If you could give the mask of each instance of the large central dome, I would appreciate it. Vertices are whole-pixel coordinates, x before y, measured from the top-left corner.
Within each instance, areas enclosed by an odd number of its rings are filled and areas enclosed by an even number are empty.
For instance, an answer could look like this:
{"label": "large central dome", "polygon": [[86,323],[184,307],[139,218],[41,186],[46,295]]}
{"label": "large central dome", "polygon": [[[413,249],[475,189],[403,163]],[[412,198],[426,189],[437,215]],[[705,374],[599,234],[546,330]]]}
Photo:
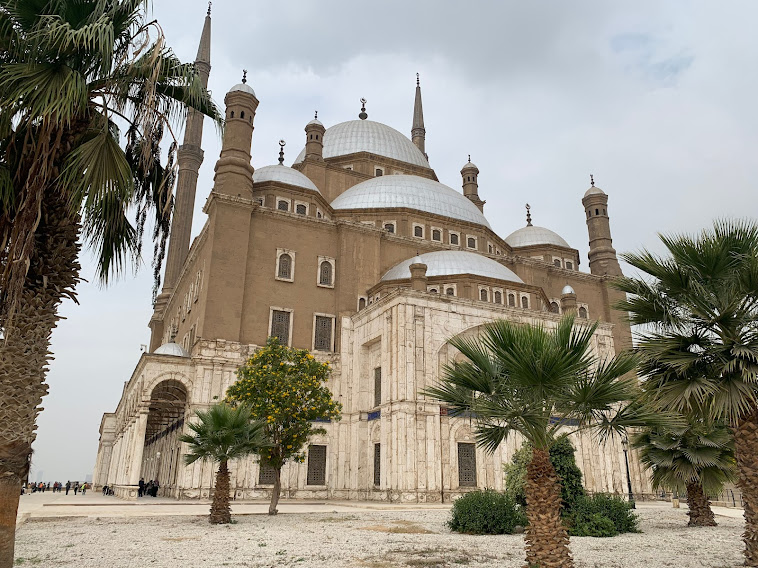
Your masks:
{"label": "large central dome", "polygon": [[453,276],[470,274],[476,276],[481,276],[510,282],[523,283],[522,279],[509,269],[496,261],[476,253],[464,251],[438,251],[420,255],[400,262],[382,276],[381,281],[389,281],[407,279],[411,276],[410,265],[416,263],[422,263],[427,265],[426,277],[440,276]]}
{"label": "large central dome", "polygon": [[[367,152],[393,159],[413,165],[429,168],[427,159],[411,140],[398,131],[386,125],[377,122],[366,120],[352,120],[332,126],[326,129],[323,139],[323,158],[325,159],[347,155],[359,152]],[[301,163],[306,155],[304,148],[294,162]]]}
{"label": "large central dome", "polygon": [[334,210],[375,209],[408,208],[473,223],[490,228],[488,221],[475,205],[462,194],[443,184],[430,179],[409,175],[388,175],[369,179],[354,186],[337,197],[331,204]]}

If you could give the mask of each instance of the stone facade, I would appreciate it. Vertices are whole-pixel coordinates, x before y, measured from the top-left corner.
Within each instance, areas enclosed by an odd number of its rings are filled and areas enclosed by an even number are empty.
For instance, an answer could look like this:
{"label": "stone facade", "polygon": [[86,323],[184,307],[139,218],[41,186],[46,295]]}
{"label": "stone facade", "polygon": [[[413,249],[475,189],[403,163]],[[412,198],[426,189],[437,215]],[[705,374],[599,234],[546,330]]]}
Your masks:
{"label": "stone facade", "polygon": [[[207,497],[213,489],[213,467],[203,462],[184,467],[179,437],[195,412],[223,398],[238,366],[272,334],[293,347],[310,349],[334,368],[330,388],[344,408],[341,422],[323,424],[327,434],[311,439],[307,464],[286,466],[282,478],[284,497],[414,501],[444,501],[475,487],[503,488],[502,468],[522,442],[511,438],[491,456],[474,446],[472,419],[450,417],[439,404],[417,393],[439,379],[441,366],[457,354],[447,341],[458,334],[469,334],[496,318],[553,326],[565,311],[600,322],[593,345],[599,354],[609,355],[631,345],[630,326],[611,307],[621,296],[607,285],[609,278],[621,273],[611,243],[607,195],[593,185],[583,200],[590,236],[590,274],[579,271],[579,252],[549,230],[530,225],[503,239],[488,225],[477,179],[479,169],[469,162],[462,168],[462,193],[440,184],[424,153],[420,85],[417,89],[412,141],[390,127],[362,119],[326,128],[315,118],[305,128],[305,148],[292,168],[271,165],[257,175],[249,161],[254,119],[259,103],[252,88],[243,81],[226,95],[226,127],[214,184],[205,204],[206,223],[187,251],[189,223],[174,221],[167,265],[172,275],[155,304],[149,353],[142,354],[114,413],[104,414],[94,477],[95,486],[112,485],[120,497],[133,498],[140,478],[159,480],[162,494],[183,498]],[[577,458],[589,490],[624,493],[623,452],[615,441],[601,447],[587,435],[576,435]],[[238,498],[265,497],[271,488],[254,458],[231,464],[232,486]],[[183,206],[175,215],[191,215],[197,155],[179,154]],[[199,150],[202,131],[194,114],[185,144]],[[647,482],[633,459],[634,490],[647,490]],[[408,271],[390,278],[391,269],[411,259]],[[206,18],[202,42],[210,42],[210,17]],[[198,57],[210,55],[210,47],[201,42]],[[359,199],[334,201],[348,192]],[[432,194],[416,194],[420,187],[432,188]],[[381,188],[371,181],[383,175]]]}

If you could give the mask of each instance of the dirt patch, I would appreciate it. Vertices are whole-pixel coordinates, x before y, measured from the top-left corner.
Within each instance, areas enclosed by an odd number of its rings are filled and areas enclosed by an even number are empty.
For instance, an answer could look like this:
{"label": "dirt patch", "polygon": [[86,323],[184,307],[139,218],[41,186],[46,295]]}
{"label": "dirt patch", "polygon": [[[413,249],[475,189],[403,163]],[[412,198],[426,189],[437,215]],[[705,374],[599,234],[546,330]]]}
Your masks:
{"label": "dirt patch", "polygon": [[435,532],[427,529],[416,523],[410,521],[400,520],[398,521],[394,521],[392,525],[372,525],[361,527],[359,527],[359,530],[365,530],[377,532],[383,532],[397,534],[436,534]]}

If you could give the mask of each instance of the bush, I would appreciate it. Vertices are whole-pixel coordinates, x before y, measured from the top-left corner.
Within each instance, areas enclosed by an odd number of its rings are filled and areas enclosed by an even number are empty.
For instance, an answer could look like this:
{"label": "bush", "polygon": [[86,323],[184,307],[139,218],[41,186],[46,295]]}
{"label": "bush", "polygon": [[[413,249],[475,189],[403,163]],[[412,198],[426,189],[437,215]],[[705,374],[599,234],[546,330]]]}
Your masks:
{"label": "bush", "polygon": [[513,534],[515,526],[525,527],[527,523],[527,519],[522,507],[515,503],[513,498],[503,493],[491,490],[483,491],[474,491],[466,494],[455,501],[452,510],[452,517],[448,524],[449,528],[453,531],[470,534]]}
{"label": "bush", "polygon": [[[614,536],[619,533],[634,532],[639,532],[639,520],[629,504],[620,497],[606,494],[596,494],[592,496],[584,496],[577,499],[571,513],[566,519],[569,525],[569,535],[574,536]],[[605,519],[609,522],[601,521],[600,517]],[[612,530],[608,529],[609,525]]]}

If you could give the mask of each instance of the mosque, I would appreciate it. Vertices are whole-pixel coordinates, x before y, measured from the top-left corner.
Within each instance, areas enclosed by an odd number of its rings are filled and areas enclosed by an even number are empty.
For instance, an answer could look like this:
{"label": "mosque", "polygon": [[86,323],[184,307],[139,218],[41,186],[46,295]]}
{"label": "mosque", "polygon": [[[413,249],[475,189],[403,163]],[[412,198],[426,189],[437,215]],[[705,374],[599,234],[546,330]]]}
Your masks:
{"label": "mosque", "polygon": [[[178,157],[177,189],[163,288],[154,305],[149,349],[141,355],[114,412],[103,414],[94,477],[95,486],[109,485],[121,498],[135,498],[139,479],[159,479],[162,495],[183,499],[206,498],[212,493],[214,466],[210,463],[183,464],[180,437],[196,409],[204,409],[223,398],[239,367],[270,335],[291,346],[308,349],[334,368],[329,387],[343,407],[342,421],[323,424],[327,434],[310,439],[305,464],[286,464],[281,477],[284,498],[363,499],[409,502],[446,502],[473,488],[503,488],[503,468],[521,442],[512,437],[491,455],[476,446],[470,419],[448,416],[447,407],[418,393],[438,380],[443,365],[460,354],[447,342],[453,336],[476,334],[480,326],[497,318],[554,326],[565,312],[600,322],[592,344],[599,355],[611,355],[631,345],[630,325],[611,306],[619,297],[607,280],[622,273],[611,240],[607,194],[593,184],[581,199],[589,235],[589,273],[581,271],[579,253],[555,232],[532,224],[531,219],[503,239],[491,229],[479,191],[477,166],[469,160],[460,170],[462,191],[441,183],[428,162],[420,85],[417,80],[410,139],[390,126],[369,120],[364,104],[358,118],[327,127],[316,118],[305,124],[305,146],[290,167],[280,163],[253,169],[251,147],[258,98],[244,78],[225,95],[225,129],[212,187],[203,210],[208,217],[199,235],[189,243],[198,174],[204,155],[202,148],[203,116],[190,111]],[[618,441],[602,445],[585,434],[572,436],[588,490],[625,493],[624,453]],[[234,499],[270,496],[273,474],[252,457],[230,465]],[[208,10],[195,65],[206,86],[210,70],[211,16]],[[634,492],[649,492],[647,479],[635,459],[630,462]]]}

